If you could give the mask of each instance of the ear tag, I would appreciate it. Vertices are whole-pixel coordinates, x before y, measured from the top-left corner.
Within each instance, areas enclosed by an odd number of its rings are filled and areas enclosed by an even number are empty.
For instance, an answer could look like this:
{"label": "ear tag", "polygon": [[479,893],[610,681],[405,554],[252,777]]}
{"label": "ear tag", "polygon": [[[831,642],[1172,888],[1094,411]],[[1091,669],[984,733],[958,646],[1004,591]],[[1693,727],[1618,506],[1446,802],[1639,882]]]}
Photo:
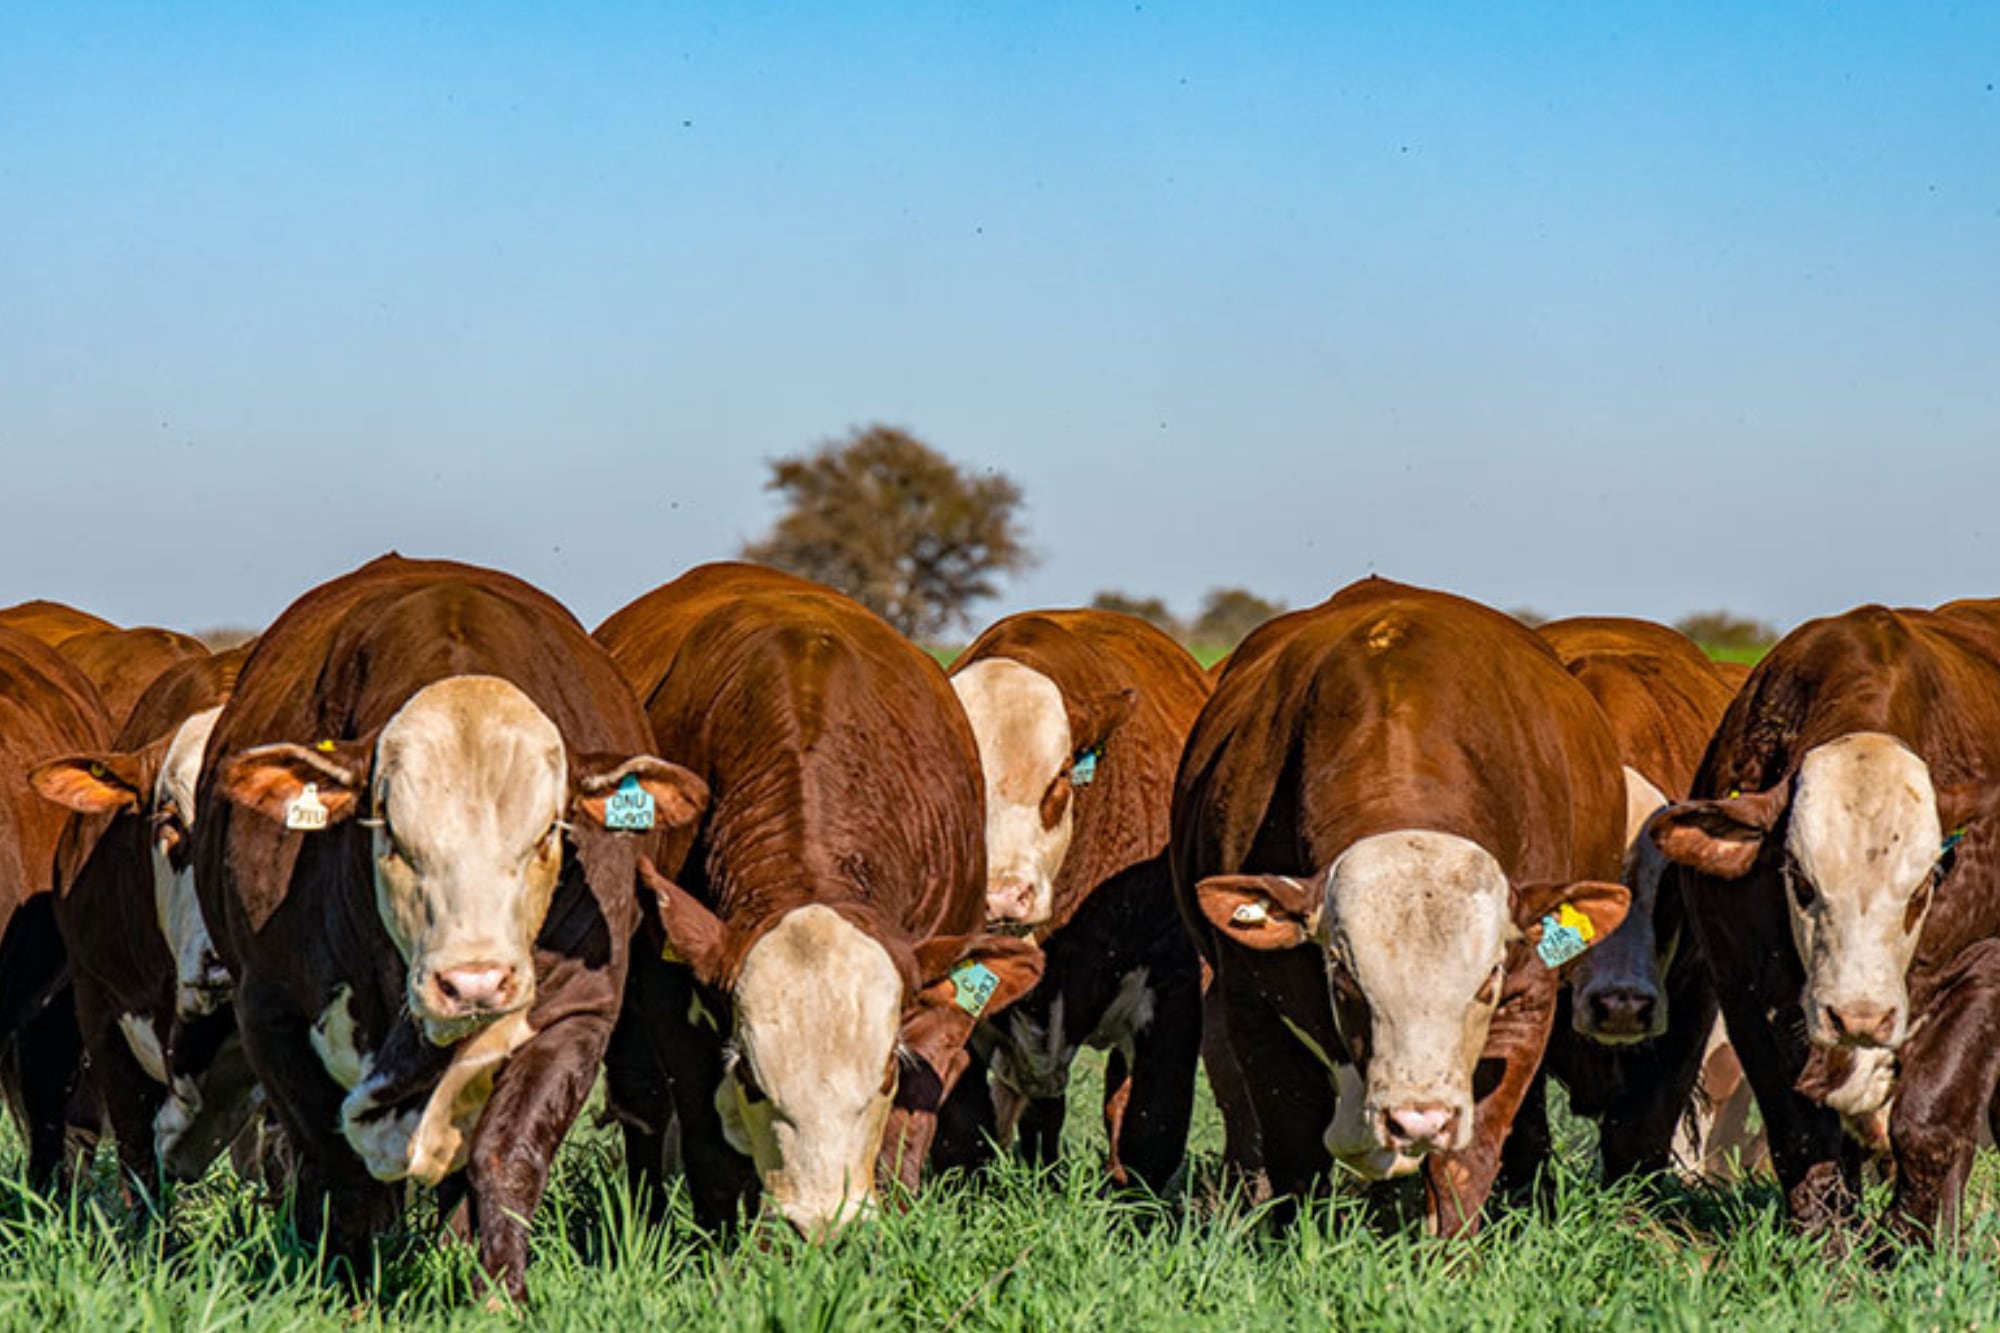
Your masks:
{"label": "ear tag", "polygon": [[334,752],[336,748],[336,743],[331,739],[322,739],[314,744],[314,749],[321,753],[330,754]]}
{"label": "ear tag", "polygon": [[318,831],[328,826],[329,814],[327,807],[319,800],[316,783],[306,783],[298,795],[287,802],[285,809],[285,827],[292,831]]}
{"label": "ear tag", "polygon": [[1542,918],[1543,935],[1537,946],[1537,953],[1546,966],[1553,969],[1579,956],[1587,950],[1596,937],[1596,928],[1589,918],[1569,903],[1563,903],[1555,914]]}
{"label": "ear tag", "polygon": [[656,804],[654,796],[640,785],[637,775],[627,774],[607,801],[604,823],[607,829],[617,831],[649,831],[654,827]]}
{"label": "ear tag", "polygon": [[995,973],[977,961],[965,961],[953,970],[949,976],[954,988],[955,1001],[960,1008],[976,1018],[981,1014],[999,985],[999,978]]}
{"label": "ear tag", "polygon": [[1089,785],[1093,782],[1096,775],[1100,755],[1099,751],[1093,749],[1082,752],[1073,759],[1071,770],[1071,782],[1073,787],[1081,788]]}
{"label": "ear tag", "polygon": [[1944,839],[1940,849],[1940,857],[1951,854],[1963,840],[1967,832],[1968,826],[1962,825],[1950,831]]}
{"label": "ear tag", "polygon": [[1261,925],[1269,920],[1269,911],[1262,902],[1245,902],[1238,905],[1231,914],[1231,923],[1238,925]]}

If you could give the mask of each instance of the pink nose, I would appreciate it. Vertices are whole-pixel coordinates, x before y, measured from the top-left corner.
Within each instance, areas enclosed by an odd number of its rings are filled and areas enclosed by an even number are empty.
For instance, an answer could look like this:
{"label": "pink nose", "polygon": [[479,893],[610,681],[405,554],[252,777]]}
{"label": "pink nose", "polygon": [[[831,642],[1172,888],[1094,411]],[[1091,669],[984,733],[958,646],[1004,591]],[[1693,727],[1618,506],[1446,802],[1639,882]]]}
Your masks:
{"label": "pink nose", "polygon": [[438,1007],[441,1013],[455,1017],[464,1017],[504,1011],[512,1006],[518,993],[515,968],[491,963],[477,963],[471,965],[442,970],[433,975],[433,989],[441,1003]]}
{"label": "pink nose", "polygon": [[1894,1035],[1898,1012],[1895,1008],[1866,1004],[1856,1004],[1843,1007],[1827,1006],[1824,1011],[1826,1024],[1842,1045],[1859,1047],[1876,1047],[1889,1045]]}
{"label": "pink nose", "polygon": [[1458,1116],[1456,1109],[1434,1105],[1393,1108],[1384,1115],[1386,1136],[1389,1146],[1399,1149],[1415,1148],[1425,1150],[1440,1146],[1455,1128]]}
{"label": "pink nose", "polygon": [[988,922],[1000,924],[1025,924],[1032,922],[1035,906],[1035,885],[1029,880],[1011,877],[990,880],[986,899]]}

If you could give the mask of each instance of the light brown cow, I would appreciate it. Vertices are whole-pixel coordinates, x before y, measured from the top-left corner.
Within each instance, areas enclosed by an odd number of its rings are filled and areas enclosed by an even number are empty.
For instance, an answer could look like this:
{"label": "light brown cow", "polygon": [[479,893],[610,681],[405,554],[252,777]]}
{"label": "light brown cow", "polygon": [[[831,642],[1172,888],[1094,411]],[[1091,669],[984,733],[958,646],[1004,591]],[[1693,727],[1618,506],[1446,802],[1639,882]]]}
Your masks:
{"label": "light brown cow", "polygon": [[115,727],[122,726],[140,696],[164,672],[177,662],[208,657],[208,649],[197,639],[170,630],[142,627],[81,632],[64,638],[57,649],[92,680]]}

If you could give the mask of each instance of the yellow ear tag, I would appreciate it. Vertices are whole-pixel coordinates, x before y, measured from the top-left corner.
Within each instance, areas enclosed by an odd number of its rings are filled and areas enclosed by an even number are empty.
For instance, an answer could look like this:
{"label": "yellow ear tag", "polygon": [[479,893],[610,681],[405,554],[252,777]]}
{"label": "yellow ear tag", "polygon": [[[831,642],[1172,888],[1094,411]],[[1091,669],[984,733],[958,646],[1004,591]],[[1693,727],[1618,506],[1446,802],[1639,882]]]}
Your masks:
{"label": "yellow ear tag", "polygon": [[1589,917],[1569,903],[1565,902],[1558,908],[1557,919],[1560,924],[1572,930],[1587,944],[1594,941],[1597,934],[1596,927]]}
{"label": "yellow ear tag", "polygon": [[314,747],[318,752],[331,754],[336,749],[336,743],[331,739],[322,739],[315,743]]}

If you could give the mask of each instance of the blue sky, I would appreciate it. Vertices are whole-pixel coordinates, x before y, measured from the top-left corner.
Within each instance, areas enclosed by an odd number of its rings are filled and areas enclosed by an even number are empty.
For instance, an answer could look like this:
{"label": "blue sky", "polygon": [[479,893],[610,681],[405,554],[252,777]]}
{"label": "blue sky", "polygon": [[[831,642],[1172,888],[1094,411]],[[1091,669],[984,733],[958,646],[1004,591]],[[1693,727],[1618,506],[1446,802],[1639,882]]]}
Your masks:
{"label": "blue sky", "polygon": [[1665,618],[1720,605],[1787,623],[1871,599],[1923,604],[2000,586],[2000,6],[1401,4],[856,6],[23,4],[0,39],[0,445],[13,497],[0,532],[0,603],[51,595],[130,623],[262,622],[307,587],[390,547],[502,565],[548,587],[589,623],[696,561],[728,555],[775,517],[764,461],[868,421],[886,420],[1023,484],[1040,565],[985,614],[1123,589],[1191,607],[1207,587],[1238,583],[1298,605],[1370,571],[1556,613],[1615,611]]}

